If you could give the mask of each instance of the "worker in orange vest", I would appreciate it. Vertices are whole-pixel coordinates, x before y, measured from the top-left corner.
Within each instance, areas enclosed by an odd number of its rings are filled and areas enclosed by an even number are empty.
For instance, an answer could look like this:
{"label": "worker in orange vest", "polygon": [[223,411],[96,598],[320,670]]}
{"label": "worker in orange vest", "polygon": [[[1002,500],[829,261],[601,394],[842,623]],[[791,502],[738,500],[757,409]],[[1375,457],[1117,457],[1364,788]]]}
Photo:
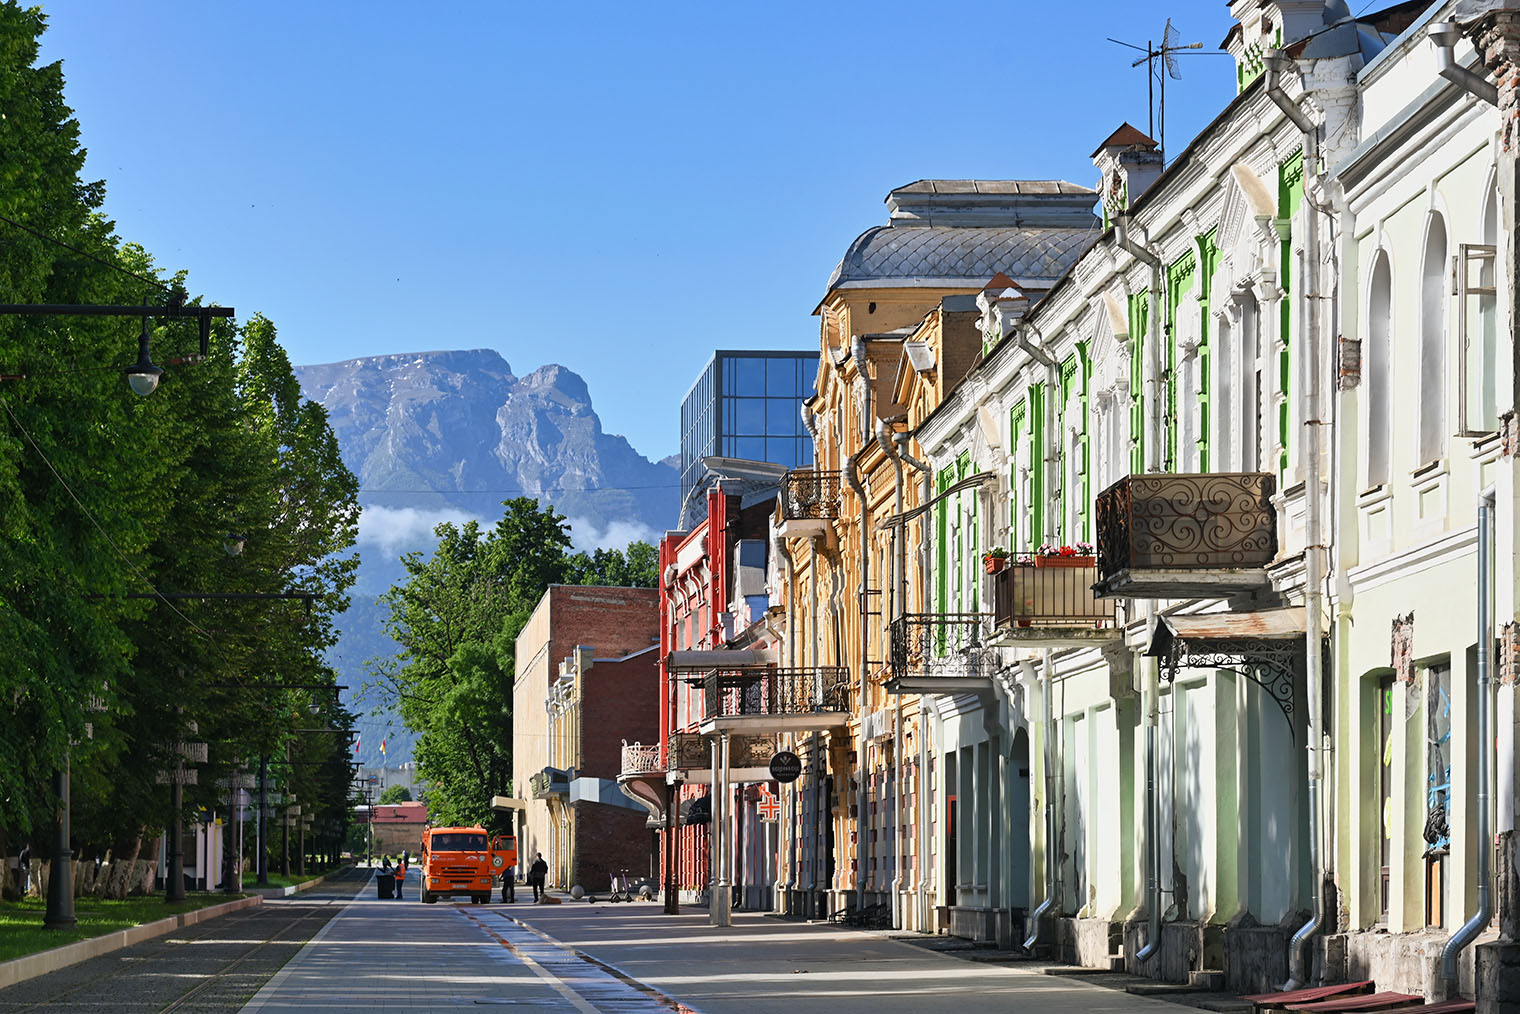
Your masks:
{"label": "worker in orange vest", "polygon": [[402,889],[407,867],[408,854],[404,851],[398,859],[397,863],[394,868],[395,888],[395,899],[402,899]]}

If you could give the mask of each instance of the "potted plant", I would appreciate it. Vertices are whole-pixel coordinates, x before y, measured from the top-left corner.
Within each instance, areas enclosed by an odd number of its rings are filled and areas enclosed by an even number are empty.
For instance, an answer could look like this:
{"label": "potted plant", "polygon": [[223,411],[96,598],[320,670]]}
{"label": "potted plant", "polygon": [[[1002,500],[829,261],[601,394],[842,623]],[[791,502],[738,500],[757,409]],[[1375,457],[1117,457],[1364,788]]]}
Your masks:
{"label": "potted plant", "polygon": [[1002,547],[996,547],[984,554],[984,565],[986,573],[990,574],[999,572],[1006,566],[1009,554],[1007,549]]}
{"label": "potted plant", "polygon": [[1036,567],[1090,567],[1096,564],[1094,548],[1090,543],[1080,542],[1074,545],[1064,545],[1044,544],[1036,551],[1035,562]]}

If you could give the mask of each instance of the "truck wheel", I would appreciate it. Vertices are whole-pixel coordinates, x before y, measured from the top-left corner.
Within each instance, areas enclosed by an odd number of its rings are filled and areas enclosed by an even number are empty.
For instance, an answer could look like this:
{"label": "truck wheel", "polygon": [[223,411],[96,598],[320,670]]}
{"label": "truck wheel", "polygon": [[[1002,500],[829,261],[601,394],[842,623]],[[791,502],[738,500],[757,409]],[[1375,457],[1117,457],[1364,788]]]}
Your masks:
{"label": "truck wheel", "polygon": [[432,904],[436,902],[437,898],[433,893],[426,890],[421,890],[421,899],[424,904]]}

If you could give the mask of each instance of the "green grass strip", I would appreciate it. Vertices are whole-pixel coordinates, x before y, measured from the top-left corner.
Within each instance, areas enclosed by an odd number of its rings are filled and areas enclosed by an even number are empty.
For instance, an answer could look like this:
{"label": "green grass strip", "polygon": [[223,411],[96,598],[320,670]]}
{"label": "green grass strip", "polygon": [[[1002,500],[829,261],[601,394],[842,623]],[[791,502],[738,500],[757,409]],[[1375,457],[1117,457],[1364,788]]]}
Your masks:
{"label": "green grass strip", "polygon": [[221,893],[193,892],[182,902],[166,903],[160,895],[116,900],[82,896],[75,900],[76,925],[68,929],[47,929],[42,924],[46,908],[45,900],[28,898],[18,902],[0,902],[0,961],[5,961],[188,912],[234,900],[243,896]]}

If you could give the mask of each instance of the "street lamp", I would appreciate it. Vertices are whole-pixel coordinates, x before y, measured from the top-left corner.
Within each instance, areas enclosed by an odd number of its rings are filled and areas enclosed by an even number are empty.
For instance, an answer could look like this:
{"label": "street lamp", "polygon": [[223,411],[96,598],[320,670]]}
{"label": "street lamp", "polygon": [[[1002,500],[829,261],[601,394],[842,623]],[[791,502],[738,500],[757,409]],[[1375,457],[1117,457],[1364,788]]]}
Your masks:
{"label": "street lamp", "polygon": [[156,389],[164,371],[152,362],[149,354],[150,336],[147,318],[142,319],[142,328],[139,340],[139,354],[137,362],[125,370],[128,383],[133,392],[142,397],[146,397]]}

